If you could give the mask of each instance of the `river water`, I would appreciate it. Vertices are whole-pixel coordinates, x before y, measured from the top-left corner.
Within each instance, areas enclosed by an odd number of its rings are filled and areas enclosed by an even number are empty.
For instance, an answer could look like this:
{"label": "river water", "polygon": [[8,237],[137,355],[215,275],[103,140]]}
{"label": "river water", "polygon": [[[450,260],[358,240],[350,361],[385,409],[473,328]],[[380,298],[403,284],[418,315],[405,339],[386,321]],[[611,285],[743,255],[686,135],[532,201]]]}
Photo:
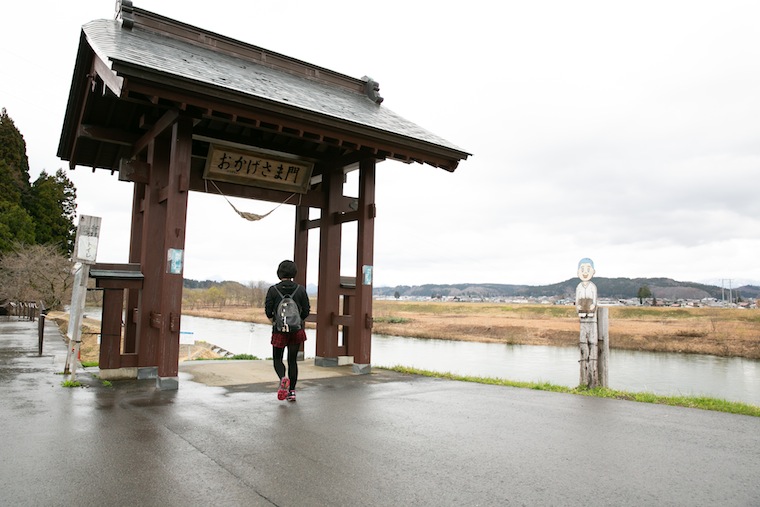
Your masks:
{"label": "river water", "polygon": [[[516,381],[546,382],[571,387],[579,385],[579,350],[574,347],[558,347],[498,344],[421,339],[373,334],[371,355],[373,366],[403,366],[462,375],[501,378]],[[610,388],[636,392],[650,392],[663,395],[705,396],[743,402],[760,406],[760,361],[740,358],[727,358],[705,355],[612,350],[609,362]],[[270,358],[272,354],[270,342],[271,327],[266,325],[182,315],[181,343],[191,343],[196,340],[209,342],[236,354],[250,354],[263,358]],[[315,330],[308,329],[305,356],[312,359],[315,355]]]}

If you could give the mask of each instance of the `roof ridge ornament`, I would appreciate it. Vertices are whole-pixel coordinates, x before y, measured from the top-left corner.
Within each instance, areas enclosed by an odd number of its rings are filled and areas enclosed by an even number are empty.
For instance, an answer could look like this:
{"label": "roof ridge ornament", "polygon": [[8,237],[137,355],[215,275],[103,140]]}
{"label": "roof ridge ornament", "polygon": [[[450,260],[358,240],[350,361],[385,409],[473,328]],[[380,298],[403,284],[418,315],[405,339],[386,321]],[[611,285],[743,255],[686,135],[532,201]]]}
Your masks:
{"label": "roof ridge ornament", "polygon": [[374,102],[379,105],[383,102],[384,98],[379,95],[379,83],[367,76],[363,76],[361,79],[366,83],[365,87],[365,91],[368,97]]}
{"label": "roof ridge ornament", "polygon": [[134,11],[133,3],[132,0],[117,0],[115,7],[115,19],[122,21],[122,27],[126,29],[131,29],[134,25],[134,19],[132,15]]}

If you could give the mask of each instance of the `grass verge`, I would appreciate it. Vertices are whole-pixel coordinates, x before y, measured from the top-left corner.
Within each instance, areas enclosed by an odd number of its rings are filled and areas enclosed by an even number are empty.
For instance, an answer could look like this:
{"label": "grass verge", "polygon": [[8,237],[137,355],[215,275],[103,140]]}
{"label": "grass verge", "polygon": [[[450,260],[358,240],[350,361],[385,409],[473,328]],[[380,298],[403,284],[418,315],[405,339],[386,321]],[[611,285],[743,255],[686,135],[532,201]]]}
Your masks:
{"label": "grass verge", "polygon": [[468,382],[515,387],[596,397],[609,398],[646,403],[651,403],[709,410],[756,417],[760,417],[760,407],[744,403],[728,401],[720,399],[704,397],[674,396],[665,396],[644,392],[629,392],[603,388],[590,389],[583,387],[570,387],[541,382],[526,382],[488,377],[463,376],[450,373],[444,373],[399,366],[385,368],[385,369],[402,373]]}
{"label": "grass verge", "polygon": [[193,359],[199,361],[216,360],[220,361],[229,360],[260,360],[260,358],[254,355],[248,354],[239,354],[229,357],[204,358]]}

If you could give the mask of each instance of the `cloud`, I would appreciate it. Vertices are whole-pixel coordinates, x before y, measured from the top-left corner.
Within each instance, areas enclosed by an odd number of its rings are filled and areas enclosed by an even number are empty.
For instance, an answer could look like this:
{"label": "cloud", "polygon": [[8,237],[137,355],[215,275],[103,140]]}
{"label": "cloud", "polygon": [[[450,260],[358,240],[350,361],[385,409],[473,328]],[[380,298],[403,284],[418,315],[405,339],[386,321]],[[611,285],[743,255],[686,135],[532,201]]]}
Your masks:
{"label": "cloud", "polygon": [[[136,6],[356,77],[368,75],[377,80],[388,108],[474,154],[452,174],[419,165],[385,161],[378,165],[375,258],[375,283],[389,285],[445,282],[550,283],[574,277],[577,260],[588,255],[596,261],[598,276],[667,276],[683,280],[735,278],[760,280],[760,202],[755,195],[760,152],[757,136],[760,113],[760,34],[755,26],[760,10],[755,2],[674,1],[625,3],[604,1],[484,2],[426,4],[389,0],[381,6],[336,0],[329,5],[303,1],[247,5],[218,0],[213,10],[194,8],[176,0],[140,0]],[[9,44],[0,55],[0,64],[10,78],[0,81],[0,101],[25,137],[33,175],[67,166],[55,156],[81,25],[93,19],[113,16],[100,0],[82,0],[70,5],[49,1],[0,7]],[[285,205],[261,222],[245,222],[218,196],[191,193],[188,211],[186,277],[269,280],[278,261],[292,256],[293,210]],[[79,168],[69,173],[78,190],[79,212],[103,217],[102,260],[127,261],[132,188],[107,172]],[[347,226],[342,272],[354,272],[351,232]],[[318,233],[312,232],[308,271],[313,282],[316,278]],[[272,208],[269,203],[235,200],[238,208],[260,214]]]}

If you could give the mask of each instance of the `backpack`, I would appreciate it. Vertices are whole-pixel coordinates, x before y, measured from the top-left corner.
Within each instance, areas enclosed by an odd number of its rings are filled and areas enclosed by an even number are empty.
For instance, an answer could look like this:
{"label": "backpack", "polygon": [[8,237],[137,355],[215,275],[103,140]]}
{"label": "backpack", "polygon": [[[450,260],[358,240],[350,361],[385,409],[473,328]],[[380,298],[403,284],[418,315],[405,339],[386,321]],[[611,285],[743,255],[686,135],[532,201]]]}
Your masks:
{"label": "backpack", "polygon": [[300,313],[300,308],[297,303],[293,300],[293,297],[300,287],[300,285],[289,295],[283,295],[275,285],[274,288],[281,298],[274,315],[274,326],[276,331],[281,332],[294,332],[303,329],[303,322]]}

